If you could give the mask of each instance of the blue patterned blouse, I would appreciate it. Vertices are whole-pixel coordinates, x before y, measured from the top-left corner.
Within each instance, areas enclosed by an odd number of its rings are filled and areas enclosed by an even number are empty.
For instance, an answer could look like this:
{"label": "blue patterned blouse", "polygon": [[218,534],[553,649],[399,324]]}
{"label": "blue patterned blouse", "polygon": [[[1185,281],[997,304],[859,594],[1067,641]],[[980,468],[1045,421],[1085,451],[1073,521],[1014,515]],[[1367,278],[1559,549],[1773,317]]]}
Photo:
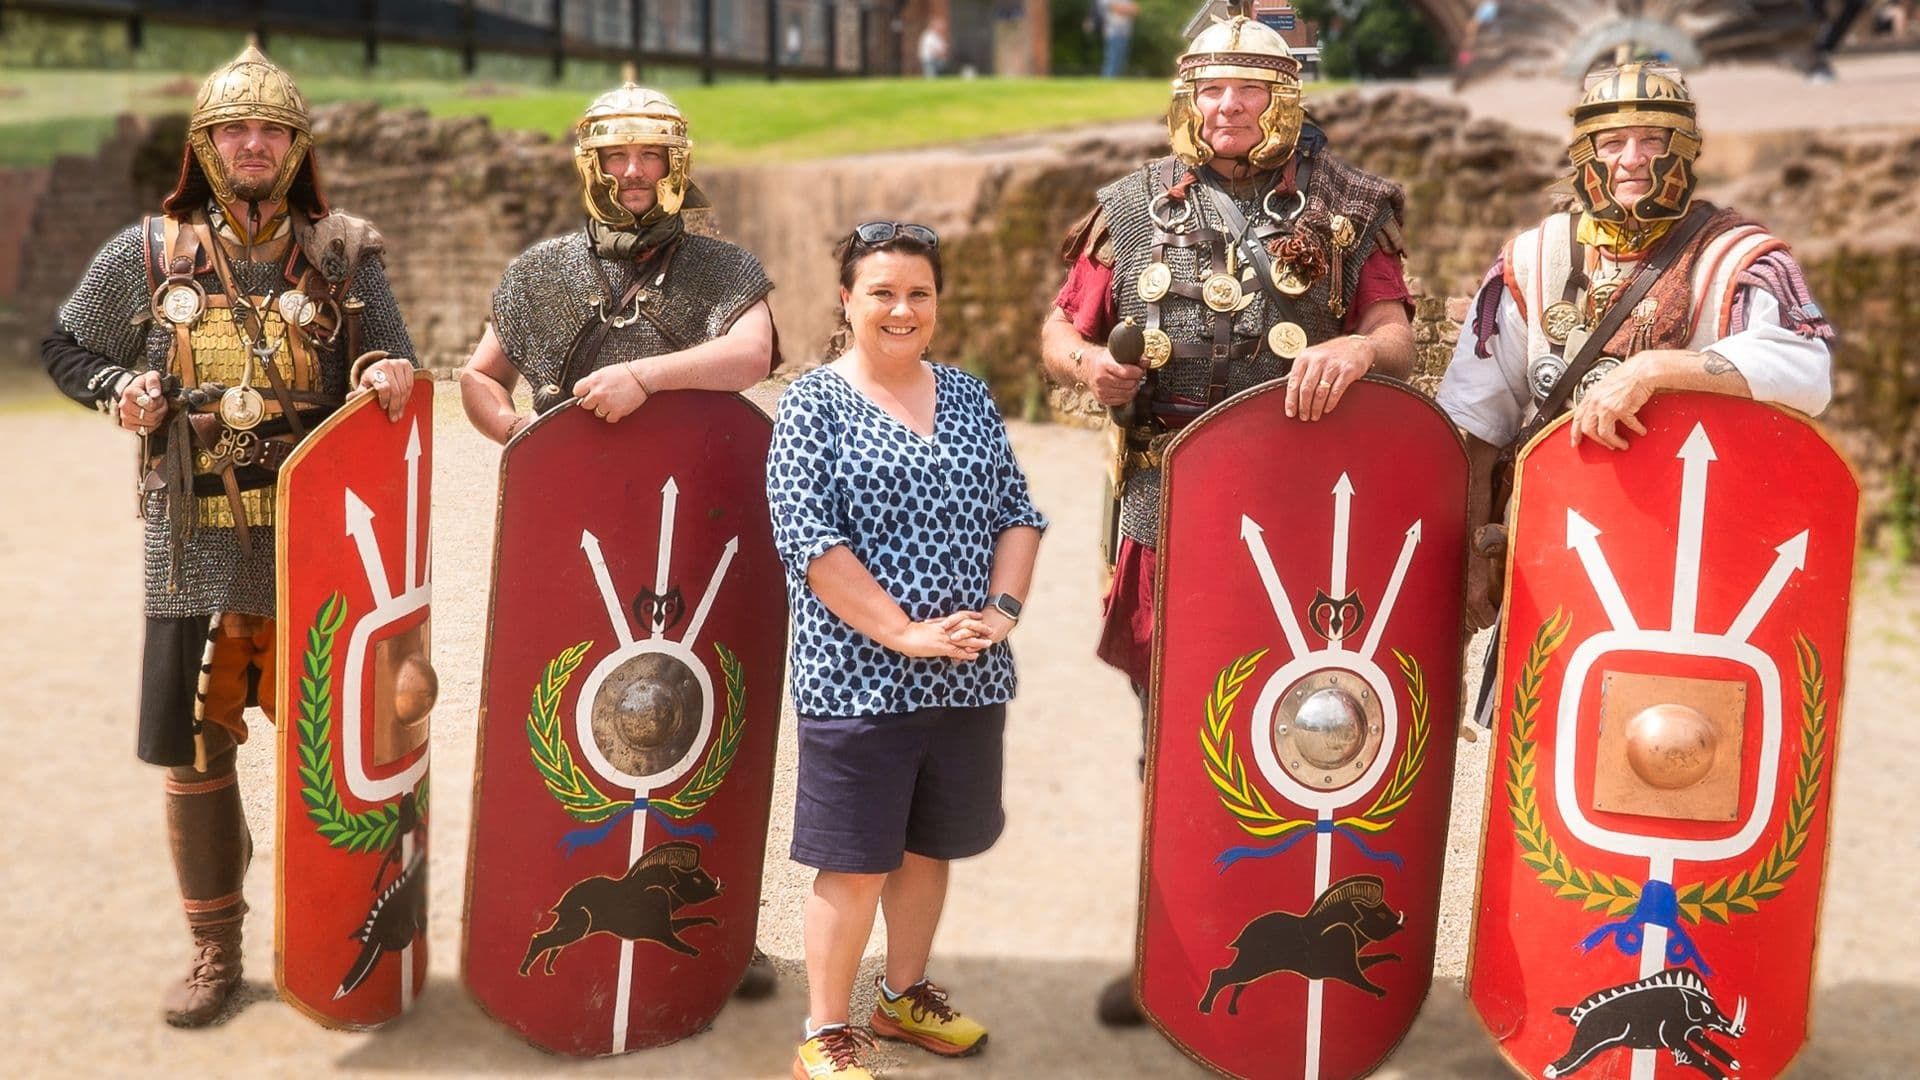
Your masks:
{"label": "blue patterned blouse", "polygon": [[768,464],[768,488],[776,546],[785,566],[793,621],[789,669],[794,704],[799,714],[843,717],[903,712],[930,706],[971,707],[1006,702],[1016,689],[1013,662],[1005,641],[975,660],[963,663],[941,658],[911,658],[887,649],[836,617],[807,585],[810,563],[836,545],[845,545],[915,622],[985,605],[995,541],[1005,529],[1024,525],[1045,529],[1046,521],[1033,505],[998,411],[984,382],[955,368],[934,364],[936,399],[933,436],[925,439],[860,393],[838,372],[823,366],[799,378],[781,397]]}

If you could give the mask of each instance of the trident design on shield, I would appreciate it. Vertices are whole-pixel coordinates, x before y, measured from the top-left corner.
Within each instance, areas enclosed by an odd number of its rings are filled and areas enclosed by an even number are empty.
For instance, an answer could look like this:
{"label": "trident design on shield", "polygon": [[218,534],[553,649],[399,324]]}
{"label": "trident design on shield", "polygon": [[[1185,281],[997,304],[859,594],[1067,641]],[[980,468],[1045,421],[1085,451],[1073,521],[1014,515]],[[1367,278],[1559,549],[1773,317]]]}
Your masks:
{"label": "trident design on shield", "polygon": [[[1307,608],[1308,623],[1327,645],[1313,648],[1265,543],[1261,525],[1242,514],[1240,534],[1286,641],[1290,658],[1263,683],[1252,711],[1252,747],[1260,776],[1287,800],[1314,813],[1313,819],[1290,818],[1276,810],[1246,772],[1230,726],[1240,692],[1270,650],[1253,651],[1221,670],[1208,697],[1202,735],[1204,767],[1223,805],[1246,834],[1268,843],[1225,850],[1216,860],[1221,873],[1241,860],[1278,856],[1308,836],[1314,837],[1316,899],[1329,892],[1334,838],[1342,837],[1369,859],[1400,867],[1398,854],[1375,850],[1366,839],[1389,828],[1410,797],[1424,763],[1429,731],[1429,702],[1420,665],[1412,656],[1393,650],[1408,692],[1410,715],[1404,748],[1395,688],[1375,658],[1421,536],[1422,521],[1410,524],[1389,581],[1371,615],[1347,581],[1354,485],[1344,472],[1334,487],[1335,510],[1329,583]],[[1305,1077],[1319,1076],[1324,978],[1308,978]],[[1379,784],[1391,765],[1392,775],[1364,811],[1339,817]],[[1366,632],[1357,649],[1349,641],[1364,625]]]}
{"label": "trident design on shield", "polygon": [[[1509,740],[1508,800],[1525,861],[1554,893],[1613,919],[1579,942],[1584,951],[1611,944],[1627,955],[1637,955],[1642,980],[1688,965],[1713,973],[1685,928],[1704,919],[1723,923],[1780,894],[1798,863],[1817,804],[1827,736],[1825,682],[1819,652],[1803,634],[1795,637],[1801,704],[1800,757],[1784,831],[1767,852],[1739,875],[1676,887],[1676,867],[1683,862],[1714,863],[1745,855],[1759,842],[1779,797],[1778,773],[1785,737],[1782,677],[1772,657],[1748,641],[1795,572],[1805,567],[1811,529],[1804,529],[1777,546],[1775,561],[1723,633],[1706,633],[1695,625],[1709,467],[1717,458],[1703,424],[1697,423],[1677,454],[1682,465],[1672,607],[1667,630],[1640,626],[1600,546],[1601,530],[1569,506],[1566,544],[1576,555],[1611,627],[1582,641],[1567,661],[1555,716],[1554,807],[1575,840],[1601,851],[1647,861],[1643,883],[1574,866],[1542,824],[1535,779],[1536,719],[1548,663],[1567,637],[1571,619],[1558,610],[1540,627],[1515,685]],[[1751,670],[1761,696],[1759,749],[1752,809],[1737,822],[1728,801],[1717,810],[1708,790],[1715,770],[1738,781],[1745,685],[1731,707],[1699,708],[1712,686],[1702,679],[1641,680],[1658,690],[1634,698],[1618,673],[1600,671],[1601,680],[1618,679],[1624,697],[1642,707],[1618,718],[1616,753],[1625,761],[1641,801],[1589,807],[1580,798],[1580,701],[1602,658],[1623,651],[1720,659]],[[1728,835],[1687,838],[1635,832],[1590,816],[1589,809],[1731,823]],[[1631,1076],[1638,1080],[1654,1076],[1656,1050],[1634,1049]],[[1604,791],[1596,780],[1596,805]],[[1723,743],[1732,753],[1715,755]]]}
{"label": "trident design on shield", "polygon": [[[574,707],[573,734],[587,768],[578,764],[561,728],[559,699],[594,643],[589,639],[570,647],[552,661],[534,691],[527,725],[533,763],[549,792],[574,819],[595,826],[570,833],[560,842],[568,853],[606,840],[622,822],[630,822],[626,879],[588,878],[587,894],[621,898],[617,882],[632,879],[648,858],[668,859],[646,847],[650,820],[671,836],[673,872],[699,876],[697,847],[686,838],[712,839],[710,824],[686,824],[721,786],[741,743],[746,708],[742,665],[725,644],[714,645],[727,691],[727,711],[716,727],[714,685],[707,666],[693,649],[740,544],[737,536],[727,541],[699,602],[676,638],[682,614],[680,591],[671,578],[678,485],[670,476],[661,489],[661,518],[652,589],[640,589],[630,605],[621,598],[597,536],[583,529],[580,542],[618,645],[588,672]],[[566,928],[583,902],[572,889],[554,905],[555,924],[536,935],[536,945],[557,950],[588,932],[610,932],[621,937],[610,1052],[627,1051],[636,939],[654,940],[697,957],[698,949],[676,937],[679,928],[715,922],[706,916],[672,921],[664,932],[625,928],[614,911],[586,921],[576,934]],[[611,798],[602,791],[595,777],[621,792],[631,798]],[[653,794],[687,776],[693,774],[670,796]],[[703,896],[716,895],[721,885],[706,878]]]}
{"label": "trident design on shield", "polygon": [[[403,1013],[412,1006],[416,939],[425,926],[425,861],[417,841],[427,812],[427,717],[437,695],[437,679],[427,659],[423,625],[381,634],[400,623],[422,622],[431,602],[430,569],[422,563],[421,489],[424,473],[419,422],[416,418],[405,449],[407,486],[403,565],[397,590],[380,548],[372,509],[349,487],[344,491],[344,533],[355,545],[374,606],[351,629],[339,683],[341,754],[348,793],[374,808],[357,814],[345,811],[339,795],[333,749],[333,647],[349,615],[344,595],[336,591],[319,607],[306,638],[297,723],[303,800],[318,832],[333,846],[357,853],[381,852],[382,859],[373,882],[374,899],[364,922],[351,936],[364,945],[335,992],[335,1000],[357,990],[386,952],[400,955],[400,1002]],[[389,865],[398,870],[392,883],[383,882]],[[380,765],[406,762],[389,772]]]}

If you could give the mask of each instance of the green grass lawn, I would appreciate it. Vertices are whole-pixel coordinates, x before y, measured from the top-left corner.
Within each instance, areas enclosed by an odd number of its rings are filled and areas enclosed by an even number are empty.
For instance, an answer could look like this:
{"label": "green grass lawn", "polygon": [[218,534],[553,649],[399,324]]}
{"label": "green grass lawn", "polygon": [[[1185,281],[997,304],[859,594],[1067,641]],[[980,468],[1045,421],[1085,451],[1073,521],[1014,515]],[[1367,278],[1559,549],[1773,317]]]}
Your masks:
{"label": "green grass lawn", "polygon": [[[699,158],[711,164],[754,159],[790,160],[966,140],[1034,130],[1157,117],[1165,107],[1166,83],[1160,80],[1032,79],[894,79],[770,82],[742,79],[709,86],[675,87],[671,94],[689,117]],[[129,71],[92,72],[0,69],[0,164],[37,164],[64,153],[89,152],[111,133],[116,115],[183,113],[190,110],[197,80],[177,74]],[[300,81],[312,104],[368,99],[387,106],[422,106],[437,116],[486,116],[497,126],[565,135],[591,95],[575,89],[425,80],[348,79],[320,77]]]}
{"label": "green grass lawn", "polygon": [[[742,78],[709,86],[680,86],[670,92],[689,118],[699,160],[711,164],[804,159],[955,142],[1023,132],[1129,120],[1150,121],[1164,113],[1168,85],[1163,79],[884,79],[772,82]],[[190,110],[198,78],[174,73],[0,69],[0,165],[39,165],[61,154],[92,152],[110,134],[117,114],[182,114]],[[575,89],[415,79],[315,77],[300,82],[313,104],[368,99],[387,106],[420,106],[439,116],[485,116],[498,127],[565,135],[591,95]]]}

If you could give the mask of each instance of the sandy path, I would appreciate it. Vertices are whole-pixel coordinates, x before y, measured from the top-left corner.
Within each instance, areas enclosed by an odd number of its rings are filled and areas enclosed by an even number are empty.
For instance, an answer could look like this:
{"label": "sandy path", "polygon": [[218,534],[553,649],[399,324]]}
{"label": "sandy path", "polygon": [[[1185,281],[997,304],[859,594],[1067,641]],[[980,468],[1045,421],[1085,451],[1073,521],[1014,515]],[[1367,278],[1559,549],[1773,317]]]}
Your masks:
{"label": "sandy path", "polygon": [[[11,610],[0,660],[6,730],[17,748],[0,759],[7,855],[0,871],[8,916],[0,926],[0,1005],[12,1026],[0,1059],[7,1075],[250,1075],[321,1068],[353,1073],[764,1077],[783,1076],[806,1004],[797,977],[804,875],[784,857],[791,802],[791,714],[777,790],[760,943],[790,975],[771,1001],[729,1006],[709,1032],[671,1047],[613,1061],[568,1063],[529,1048],[478,1014],[459,984],[457,950],[497,450],[470,433],[448,394],[437,417],[435,647],[444,692],[436,715],[430,984],[415,1013],[378,1034],[346,1035],[317,1028],[273,997],[270,742],[263,723],[241,758],[259,857],[249,882],[246,1004],[211,1032],[176,1032],[157,1021],[157,994],[184,964],[183,933],[160,818],[160,775],[131,755],[138,647],[138,526],[130,514],[129,445],[96,416],[44,397],[0,403],[0,506],[0,584]],[[1013,441],[1055,526],[1043,550],[1029,618],[1015,641],[1024,681],[1009,724],[1008,833],[992,853],[957,866],[934,967],[960,1003],[994,1026],[993,1047],[980,1059],[955,1064],[893,1049],[880,1059],[896,1075],[1127,1077],[1200,1074],[1151,1030],[1110,1033],[1092,1023],[1091,997],[1130,955],[1138,846],[1137,713],[1122,679],[1095,662],[1097,482],[1103,443],[1095,432],[1016,424]],[[1920,576],[1874,566],[1863,574],[1854,627],[1814,1039],[1798,1075],[1895,1078],[1920,1074],[1920,932],[1903,904],[1916,883],[1909,821],[1920,815],[1920,790],[1901,765],[1920,759],[1920,737],[1905,711],[1920,691]],[[1426,1012],[1382,1077],[1497,1076],[1498,1060],[1457,993],[1488,742],[1462,744],[1439,973]]]}

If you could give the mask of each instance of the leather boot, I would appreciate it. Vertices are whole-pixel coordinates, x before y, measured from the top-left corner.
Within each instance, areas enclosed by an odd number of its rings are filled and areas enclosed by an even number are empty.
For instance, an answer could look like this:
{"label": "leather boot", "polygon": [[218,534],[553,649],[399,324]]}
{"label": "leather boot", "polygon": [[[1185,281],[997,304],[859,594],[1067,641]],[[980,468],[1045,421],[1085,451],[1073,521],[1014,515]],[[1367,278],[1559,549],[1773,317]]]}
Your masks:
{"label": "leather boot", "polygon": [[247,909],[241,889],[252,850],[235,774],[235,745],[225,729],[210,723],[205,728],[207,747],[206,772],[189,766],[169,769],[165,787],[169,838],[194,951],[188,977],[168,990],[163,1002],[163,1014],[168,1024],[191,1027],[207,1025],[221,1016],[242,975],[242,920]]}
{"label": "leather boot", "polygon": [[224,925],[191,927],[196,955],[185,980],[170,987],[163,998],[163,1014],[169,1024],[181,1027],[198,1027],[208,1025],[220,1017],[242,978],[242,927],[238,918]]}

